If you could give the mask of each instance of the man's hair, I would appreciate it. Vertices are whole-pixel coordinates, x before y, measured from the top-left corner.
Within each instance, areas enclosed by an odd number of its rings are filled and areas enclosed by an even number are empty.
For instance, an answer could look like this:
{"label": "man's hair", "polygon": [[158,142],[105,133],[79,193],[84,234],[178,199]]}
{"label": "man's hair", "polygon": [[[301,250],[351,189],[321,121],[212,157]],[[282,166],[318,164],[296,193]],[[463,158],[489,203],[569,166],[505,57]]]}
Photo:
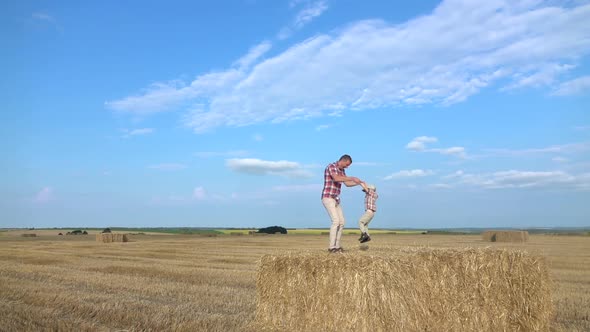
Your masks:
{"label": "man's hair", "polygon": [[350,161],[348,162],[352,163],[352,159],[350,155],[346,154],[340,157],[339,161]]}

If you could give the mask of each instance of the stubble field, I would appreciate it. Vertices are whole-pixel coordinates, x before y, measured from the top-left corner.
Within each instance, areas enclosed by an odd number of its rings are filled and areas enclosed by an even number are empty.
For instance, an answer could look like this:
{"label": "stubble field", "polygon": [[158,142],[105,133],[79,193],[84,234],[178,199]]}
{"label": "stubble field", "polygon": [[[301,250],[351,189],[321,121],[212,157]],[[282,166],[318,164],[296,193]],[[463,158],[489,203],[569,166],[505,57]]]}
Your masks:
{"label": "stubble field", "polygon": [[[86,236],[58,236],[53,232],[42,232],[36,237],[22,237],[18,234],[5,232],[0,236],[0,331],[249,331],[248,324],[253,320],[256,307],[256,267],[259,259],[263,254],[302,250],[324,251],[328,241],[327,235],[272,235],[264,236],[242,235],[226,235],[214,237],[179,235],[131,235],[128,243],[97,243],[93,234]],[[532,235],[527,243],[520,244],[483,242],[479,235],[410,235],[374,234],[369,248],[407,246],[454,247],[492,247],[523,249],[546,257],[553,282],[552,295],[556,311],[552,331],[590,331],[590,237]],[[343,255],[353,255],[359,250],[358,235],[344,235],[343,242],[345,249],[350,249]]]}

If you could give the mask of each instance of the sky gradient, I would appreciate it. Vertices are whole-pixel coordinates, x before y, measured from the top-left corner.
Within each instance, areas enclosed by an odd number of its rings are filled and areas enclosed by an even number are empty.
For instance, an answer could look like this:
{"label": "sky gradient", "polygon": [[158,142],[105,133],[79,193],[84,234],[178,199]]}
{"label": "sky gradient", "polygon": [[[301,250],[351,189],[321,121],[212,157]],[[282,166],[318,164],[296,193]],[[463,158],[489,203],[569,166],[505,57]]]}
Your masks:
{"label": "sky gradient", "polygon": [[[1,125],[0,227],[259,227],[278,225],[289,227],[329,227],[329,218],[320,201],[324,167],[346,153],[354,160],[346,172],[378,187],[378,209],[370,228],[517,227],[590,226],[590,1],[421,1],[417,4],[391,1],[292,1],[245,0],[241,1],[105,1],[92,3],[24,1],[0,4],[1,70]],[[356,228],[363,211],[364,195],[359,187],[343,188],[342,200],[348,228]]]}

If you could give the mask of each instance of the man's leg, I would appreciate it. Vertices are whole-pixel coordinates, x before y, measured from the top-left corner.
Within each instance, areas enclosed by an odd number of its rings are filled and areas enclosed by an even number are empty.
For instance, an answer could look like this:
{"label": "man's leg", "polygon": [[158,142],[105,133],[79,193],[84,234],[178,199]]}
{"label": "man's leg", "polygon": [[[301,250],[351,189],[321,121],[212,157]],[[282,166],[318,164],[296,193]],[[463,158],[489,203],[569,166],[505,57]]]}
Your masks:
{"label": "man's leg", "polygon": [[335,244],[336,248],[341,248],[341,246],[340,242],[343,232],[345,221],[341,204],[337,204],[339,205],[336,205],[336,211],[338,215],[338,222],[339,220],[336,236],[336,242]]}
{"label": "man's leg", "polygon": [[337,237],[338,227],[340,223],[340,215],[337,211],[336,204],[336,200],[332,198],[326,198],[322,198],[322,202],[331,219],[331,223],[329,241],[329,249],[334,249],[339,247],[336,246],[337,240],[336,242]]}

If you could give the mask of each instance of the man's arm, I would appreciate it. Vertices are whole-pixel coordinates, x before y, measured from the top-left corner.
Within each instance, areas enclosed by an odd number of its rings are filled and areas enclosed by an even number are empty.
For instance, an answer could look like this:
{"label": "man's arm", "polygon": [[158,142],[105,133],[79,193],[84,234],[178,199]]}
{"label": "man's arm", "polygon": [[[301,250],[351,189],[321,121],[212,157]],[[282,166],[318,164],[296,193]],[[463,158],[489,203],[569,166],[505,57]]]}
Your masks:
{"label": "man's arm", "polygon": [[359,178],[355,177],[351,177],[337,174],[335,174],[335,172],[331,170],[330,172],[331,174],[330,175],[334,181],[341,182],[345,184],[345,185],[349,187],[358,185],[362,183],[362,182]]}
{"label": "man's arm", "polygon": [[355,178],[359,181],[358,183],[354,181],[348,181],[342,182],[348,187],[350,187],[358,185],[361,183],[360,180],[361,179]]}
{"label": "man's arm", "polygon": [[347,187],[350,187],[358,185],[362,183],[362,182],[359,178],[355,177],[342,176],[338,175],[339,176],[333,176],[334,180],[340,182],[344,183]]}

